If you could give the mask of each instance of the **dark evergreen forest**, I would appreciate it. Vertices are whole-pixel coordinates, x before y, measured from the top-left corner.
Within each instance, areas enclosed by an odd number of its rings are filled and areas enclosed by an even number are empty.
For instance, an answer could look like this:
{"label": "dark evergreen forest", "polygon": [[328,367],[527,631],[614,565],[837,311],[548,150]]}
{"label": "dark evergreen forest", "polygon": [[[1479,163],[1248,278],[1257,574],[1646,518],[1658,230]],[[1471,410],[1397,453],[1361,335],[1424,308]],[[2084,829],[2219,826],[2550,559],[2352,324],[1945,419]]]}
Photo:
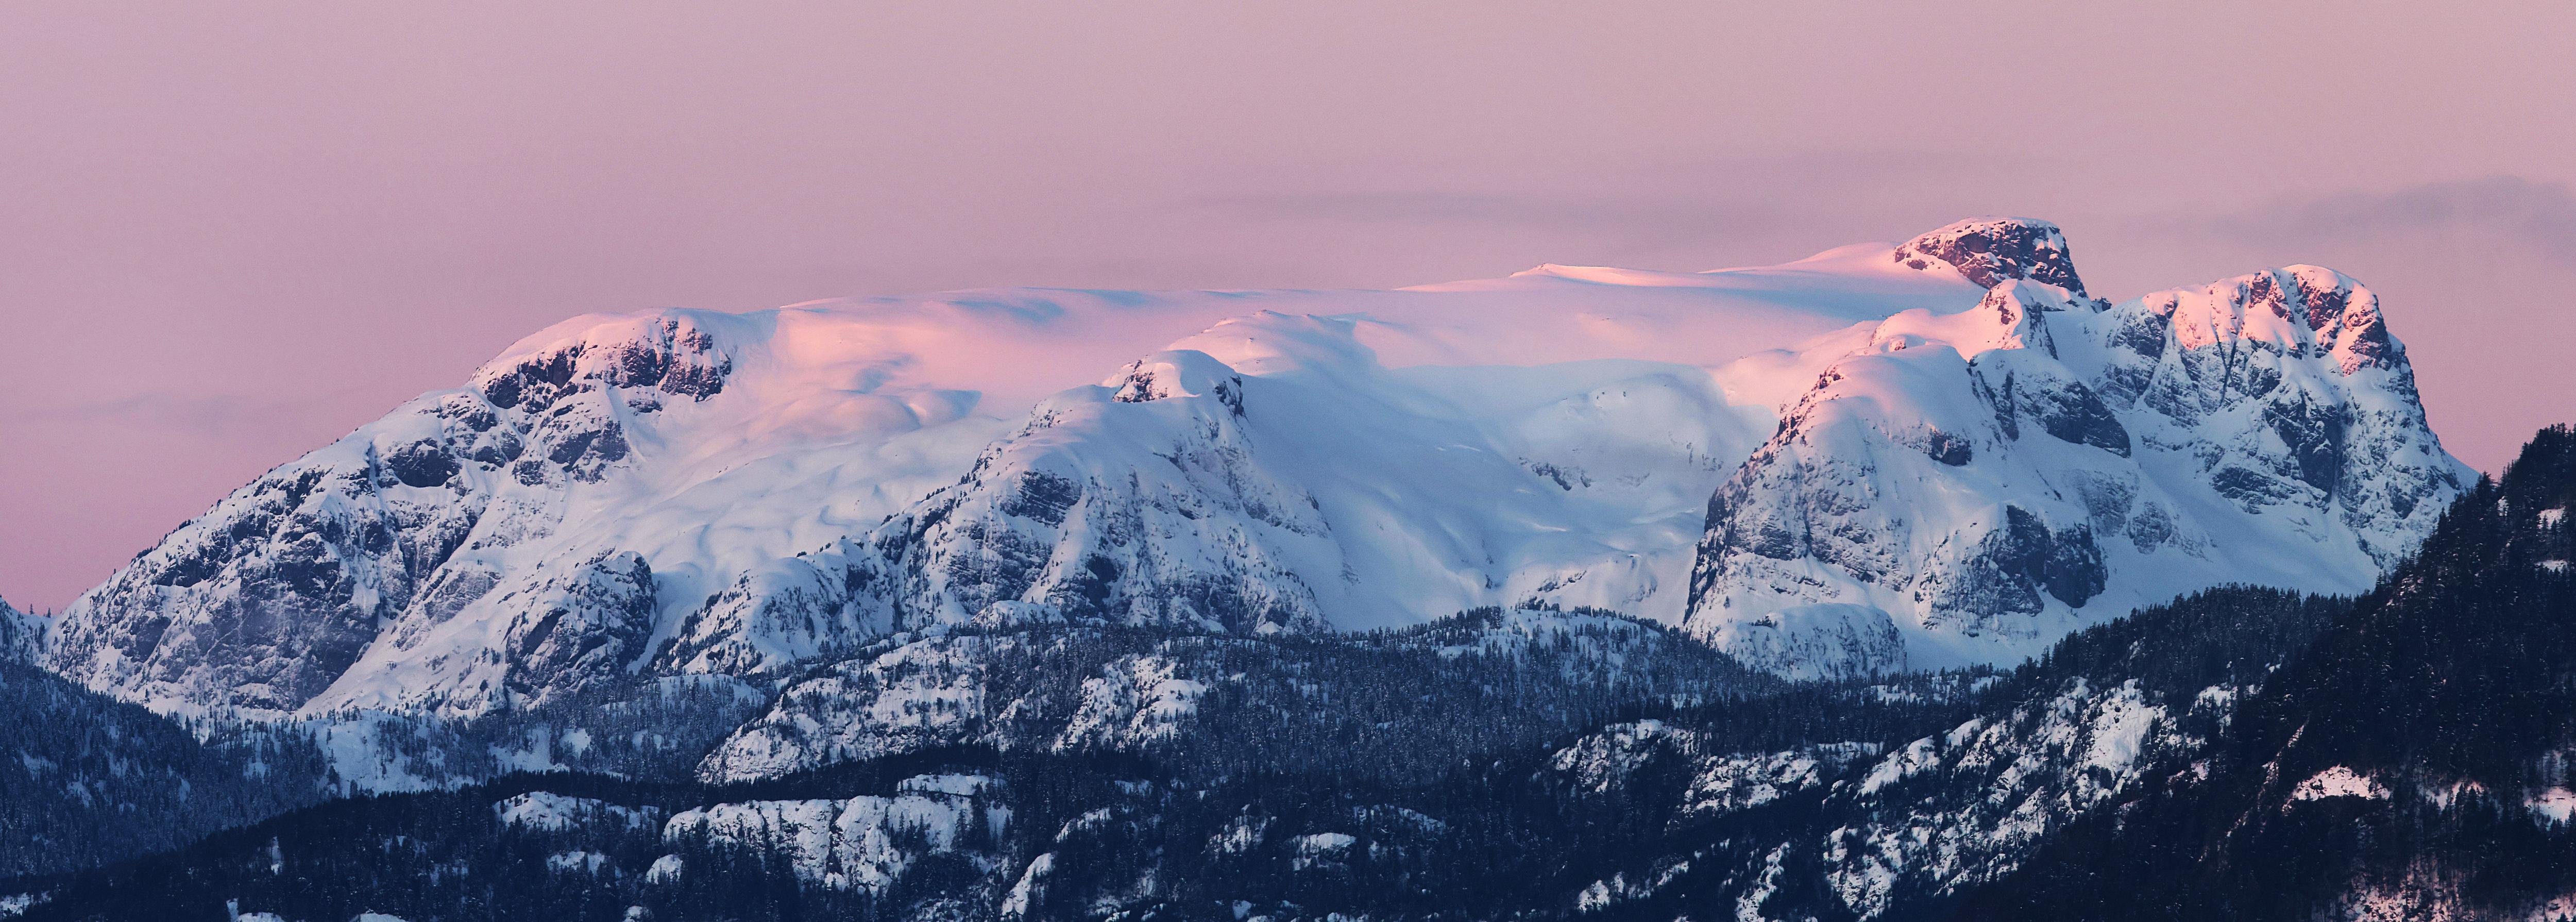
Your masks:
{"label": "dark evergreen forest", "polygon": [[[958,918],[989,917],[1004,898],[987,866],[1021,867],[1040,854],[1054,855],[1052,881],[1028,918],[1236,919],[1236,912],[1312,917],[1330,913],[1426,919],[1554,918],[1572,913],[1562,896],[1592,881],[1689,853],[1716,869],[1727,856],[1811,831],[1823,808],[1817,791],[1707,821],[1681,814],[1679,790],[1690,782],[1687,760],[1648,761],[1608,791],[1585,789],[1547,766],[1553,754],[1600,726],[1648,720],[1697,733],[1712,751],[1774,751],[1822,742],[1869,741],[1881,749],[2041,695],[2073,676],[2135,678],[2179,693],[2267,671],[2344,608],[2341,602],[2249,588],[2215,591],[2070,637],[2039,661],[2011,671],[1929,674],[1872,682],[1762,686],[1709,702],[1609,692],[1581,700],[1521,691],[1515,684],[1557,671],[1389,655],[1382,637],[1347,644],[1299,639],[1302,673],[1336,681],[1337,720],[1317,720],[1252,699],[1221,702],[1222,728],[1150,754],[943,749],[843,765],[750,785],[636,781],[596,774],[521,775],[447,792],[338,799],[208,837],[182,849],[75,873],[21,880],[0,890],[46,893],[26,919],[224,918],[228,905],[298,919],[332,919],[374,910],[413,919],[623,919],[636,906],[658,919],[909,919],[946,903]],[[778,841],[665,839],[656,826],[529,830],[498,821],[493,804],[535,790],[672,814],[711,804],[891,796],[903,779],[946,772],[992,776],[1010,818],[1004,835],[910,867],[896,885],[874,894],[833,890],[799,878]],[[1321,859],[1272,848],[1218,854],[1206,843],[1242,828],[1273,844],[1323,832],[1357,833],[1353,844]],[[1619,916],[1669,918],[1693,905],[1687,880],[1664,899],[1620,908]],[[548,857],[578,851],[605,856],[597,873],[559,873]],[[1147,904],[1120,903],[1117,888],[1144,877],[1166,883]],[[1436,637],[1498,616],[1475,611],[1421,630]],[[689,870],[675,881],[647,880],[650,866],[672,854]],[[1535,740],[1493,735],[1495,727],[1547,728]]]}

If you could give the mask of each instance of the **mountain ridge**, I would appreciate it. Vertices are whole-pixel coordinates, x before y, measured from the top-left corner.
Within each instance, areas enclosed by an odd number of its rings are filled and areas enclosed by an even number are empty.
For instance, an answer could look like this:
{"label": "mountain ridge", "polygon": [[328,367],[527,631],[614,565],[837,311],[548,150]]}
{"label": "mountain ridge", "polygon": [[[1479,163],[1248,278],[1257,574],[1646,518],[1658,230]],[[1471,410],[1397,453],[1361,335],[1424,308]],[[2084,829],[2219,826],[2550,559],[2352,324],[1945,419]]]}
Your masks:
{"label": "mountain ridge", "polygon": [[[115,809],[163,822],[149,835],[63,836],[77,859],[17,853],[0,909],[29,919],[109,917],[174,906],[252,917],[641,918],[1890,919],[2093,913],[2096,867],[2126,867],[2136,908],[2271,908],[2175,895],[2159,881],[2263,882],[2191,865],[2136,829],[2176,830],[2245,864],[2377,803],[2502,811],[2514,841],[2552,844],[2570,797],[2557,751],[2499,745],[2474,765],[2396,770],[2415,748],[2370,748],[2378,714],[2447,753],[2502,713],[2538,721],[2557,646],[2477,654],[2565,607],[2524,584],[2564,573],[2569,435],[2550,430],[2501,488],[2443,453],[2374,293],[2335,271],[2297,265],[2111,303],[2087,294],[2059,228],[2031,219],[1973,218],[1894,246],[1850,246],[1784,266],[1688,274],[1566,267],[1397,292],[983,292],[815,304],[745,315],[674,311],[574,319],[524,338],[471,375],[239,490],[67,611],[30,650],[87,685],[0,660],[0,687],[42,713],[0,774],[47,791],[68,773],[31,753],[85,738],[79,796],[18,798],[0,820],[59,825]],[[2301,876],[2301,893],[2344,907],[2548,907],[2553,894],[2458,884],[2490,867],[2447,846],[2490,827],[2451,824],[2426,853],[2450,862],[2414,878],[2362,860],[2360,883]],[[2481,626],[2443,624],[2435,591],[2474,577],[2499,534],[2508,568],[2475,594]],[[2248,790],[2268,819],[2239,840],[2194,825]],[[2420,707],[2391,692],[2441,676]]]}
{"label": "mountain ridge", "polygon": [[[2221,582],[2363,585],[2424,515],[2334,521],[2326,501],[2272,496],[2413,451],[2425,458],[2384,493],[2438,509],[2458,464],[2424,426],[2401,350],[2363,287],[2321,270],[2250,276],[2274,291],[2234,298],[2151,296],[2116,308],[2083,295],[2061,231],[2032,219],[1968,219],[1893,248],[1848,247],[1779,267],[1664,275],[1606,270],[1529,274],[1389,292],[1155,293],[1024,290],[822,303],[743,315],[678,310],[573,319],[522,339],[471,377],[280,468],[185,525],[64,612],[48,639],[47,664],[94,687],[165,709],[426,712],[463,717],[673,679],[738,685],[745,694],[893,633],[977,624],[1141,619],[1189,630],[1300,630],[1416,623],[1444,612],[1523,604],[1604,606],[1683,625],[1767,669],[1789,675],[1885,671],[1906,648],[1949,638],[1947,652],[1909,654],[1925,664],[2004,661],[2084,621],[2074,610],[2104,587],[2121,606]],[[2040,621],[1943,634],[1925,614],[1868,594],[1768,603],[1702,512],[1809,430],[1774,423],[1850,404],[1818,389],[1868,364],[1972,354],[1973,367],[1897,393],[1961,393],[1994,422],[1944,420],[1913,450],[1933,476],[2043,451],[2014,428],[2125,459],[2134,421],[2105,424],[2111,404],[2144,403],[2171,417],[2191,383],[2240,373],[2239,342],[2305,375],[2294,389],[2314,399],[2235,437],[2261,508],[2303,509],[2317,572],[2245,573],[2230,563],[2132,587],[2086,533],[2163,518],[2179,533],[2214,531],[2238,512],[2183,509],[2147,490],[2144,510],[2078,508],[2065,484],[1999,506],[1938,540],[1994,547],[1936,566],[1907,566],[2033,596]],[[2080,368],[2117,338],[2173,346],[2162,362]],[[2340,456],[2355,402],[2405,404],[2369,419],[2379,451]],[[1802,638],[1766,646],[1739,641],[1753,622],[1790,623]],[[2138,475],[2113,468],[2094,493],[2136,493]],[[2147,432],[2136,451],[2207,454],[2205,443],[2163,445]],[[2323,448],[2261,442],[2304,425]],[[2205,337],[2187,317],[2226,319],[2225,336]]]}

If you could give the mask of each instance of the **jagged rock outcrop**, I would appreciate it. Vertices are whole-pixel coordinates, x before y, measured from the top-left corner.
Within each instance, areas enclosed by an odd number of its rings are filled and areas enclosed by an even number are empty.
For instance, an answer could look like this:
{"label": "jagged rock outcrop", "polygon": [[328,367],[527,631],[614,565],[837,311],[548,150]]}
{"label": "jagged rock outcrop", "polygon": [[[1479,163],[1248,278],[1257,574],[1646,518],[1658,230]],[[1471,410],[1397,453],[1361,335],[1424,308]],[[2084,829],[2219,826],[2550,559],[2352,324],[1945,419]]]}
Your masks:
{"label": "jagged rock outcrop", "polygon": [[2074,266],[2063,232],[2053,224],[2025,218],[1983,217],[1958,221],[1914,238],[1896,248],[1893,260],[1914,269],[1952,268],[1977,286],[1990,288],[2008,280],[2030,280],[2061,288],[2079,297],[2088,297]]}

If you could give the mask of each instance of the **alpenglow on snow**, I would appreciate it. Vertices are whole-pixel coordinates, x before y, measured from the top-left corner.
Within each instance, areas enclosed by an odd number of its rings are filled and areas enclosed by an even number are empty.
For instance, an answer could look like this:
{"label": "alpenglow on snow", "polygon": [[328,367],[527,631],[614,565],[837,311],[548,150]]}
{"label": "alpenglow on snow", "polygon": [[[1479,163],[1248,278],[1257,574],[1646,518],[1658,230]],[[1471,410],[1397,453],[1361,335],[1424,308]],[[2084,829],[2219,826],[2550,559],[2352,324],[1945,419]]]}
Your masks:
{"label": "alpenglow on snow", "polygon": [[681,309],[574,318],[517,342],[456,389],[430,393],[236,491],[79,599],[45,632],[45,662],[91,687],[170,711],[222,707],[312,715],[366,709],[460,716],[695,682],[760,689],[879,641],[1061,622],[1125,624],[1196,633],[1346,630],[1412,624],[1481,606],[1594,607],[1682,626],[1752,666],[1789,677],[2016,661],[2070,630],[2199,588],[2241,582],[2336,593],[2366,589],[2473,478],[2427,428],[2404,353],[2368,288],[2329,270],[2299,265],[2109,305],[2087,293],[2057,227],[2026,219],[1970,219],[1904,243],[1848,246],[1784,265],[1691,274],[1547,265],[1506,278],[1387,291],[1120,292],[1014,289],[818,302],[738,315]]}

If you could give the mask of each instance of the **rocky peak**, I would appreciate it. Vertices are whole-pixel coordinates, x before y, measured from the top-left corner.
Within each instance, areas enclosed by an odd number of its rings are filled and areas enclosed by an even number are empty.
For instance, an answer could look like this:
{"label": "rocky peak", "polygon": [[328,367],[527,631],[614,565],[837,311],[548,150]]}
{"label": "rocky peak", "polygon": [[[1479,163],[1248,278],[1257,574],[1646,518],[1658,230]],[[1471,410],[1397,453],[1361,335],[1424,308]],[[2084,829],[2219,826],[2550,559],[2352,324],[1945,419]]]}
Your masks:
{"label": "rocky peak", "polygon": [[734,366],[731,358],[692,312],[675,311],[588,326],[578,336],[522,345],[476,372],[473,384],[497,407],[541,411],[562,397],[602,386],[655,389],[670,395],[701,401],[721,391]]}
{"label": "rocky peak", "polygon": [[1920,235],[1896,248],[1894,260],[1915,269],[1928,269],[1936,265],[1951,267],[1976,285],[1989,287],[2012,279],[2026,279],[2057,286],[2081,297],[2089,297],[2074,268],[2063,232],[2054,224],[2034,219],[2009,217],[1980,217],[1959,221]]}
{"label": "rocky peak", "polygon": [[2403,366],[2403,348],[2387,332],[2375,294],[2358,282],[2329,268],[2295,265],[2222,280],[2200,288],[2156,293],[2144,299],[2145,308],[2163,318],[2177,344],[2189,349],[2242,339],[2262,349],[2297,357],[2329,354],[2339,372],[2348,376],[2365,369],[2391,369]]}

